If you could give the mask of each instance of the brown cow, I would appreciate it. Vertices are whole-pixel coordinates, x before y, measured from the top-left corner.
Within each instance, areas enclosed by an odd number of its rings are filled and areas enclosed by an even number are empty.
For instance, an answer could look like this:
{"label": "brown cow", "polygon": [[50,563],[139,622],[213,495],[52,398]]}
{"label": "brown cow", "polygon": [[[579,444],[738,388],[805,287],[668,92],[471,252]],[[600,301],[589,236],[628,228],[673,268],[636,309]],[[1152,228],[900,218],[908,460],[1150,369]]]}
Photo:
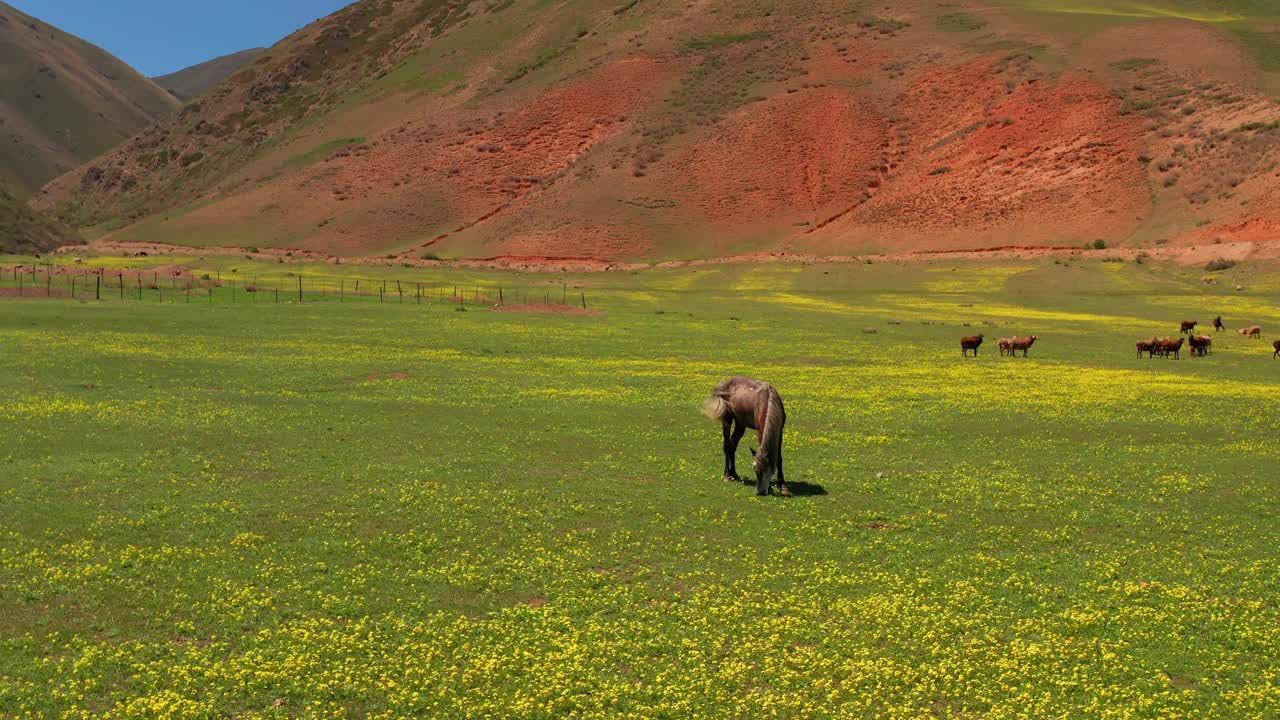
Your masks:
{"label": "brown cow", "polygon": [[1010,349],[1013,338],[998,338],[998,347],[1000,355],[1004,356]]}
{"label": "brown cow", "polygon": [[1026,338],[1017,337],[1011,338],[1010,349],[1010,353],[1016,355],[1017,351],[1021,350],[1025,358],[1029,349],[1035,342],[1039,338],[1035,334]]}
{"label": "brown cow", "polygon": [[1144,352],[1148,354],[1148,357],[1154,357],[1154,355],[1157,351],[1157,347],[1159,343],[1159,339],[1154,337],[1149,340],[1140,340],[1136,342],[1137,353],[1137,357],[1141,358]]}
{"label": "brown cow", "polygon": [[1193,331],[1198,323],[1194,320],[1187,321],[1181,321],[1180,333],[1184,334],[1188,334]]}
{"label": "brown cow", "polygon": [[1257,325],[1247,327],[1237,330],[1240,334],[1253,339],[1260,339],[1261,327]]}
{"label": "brown cow", "polygon": [[1176,340],[1165,338],[1161,338],[1157,348],[1161,355],[1167,357],[1172,354],[1175,359],[1179,359],[1179,354],[1186,338],[1180,337]]}
{"label": "brown cow", "polygon": [[974,353],[974,357],[977,357],[979,347],[982,343],[984,337],[983,333],[978,335],[961,338],[962,353],[966,357],[971,349]]}
{"label": "brown cow", "polygon": [[1204,356],[1211,352],[1212,340],[1211,336],[1199,335],[1191,335],[1188,339],[1192,356],[1200,355]]}

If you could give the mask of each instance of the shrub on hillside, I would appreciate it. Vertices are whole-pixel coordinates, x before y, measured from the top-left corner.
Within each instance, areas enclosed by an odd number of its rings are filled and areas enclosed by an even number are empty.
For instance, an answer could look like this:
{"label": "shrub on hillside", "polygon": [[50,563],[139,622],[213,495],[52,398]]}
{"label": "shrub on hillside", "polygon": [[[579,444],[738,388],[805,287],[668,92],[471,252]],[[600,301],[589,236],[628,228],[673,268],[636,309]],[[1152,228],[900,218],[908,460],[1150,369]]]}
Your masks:
{"label": "shrub on hillside", "polygon": [[1232,268],[1237,264],[1235,261],[1223,258],[1216,258],[1211,260],[1206,264],[1205,269],[1207,271],[1214,272],[1226,270]]}

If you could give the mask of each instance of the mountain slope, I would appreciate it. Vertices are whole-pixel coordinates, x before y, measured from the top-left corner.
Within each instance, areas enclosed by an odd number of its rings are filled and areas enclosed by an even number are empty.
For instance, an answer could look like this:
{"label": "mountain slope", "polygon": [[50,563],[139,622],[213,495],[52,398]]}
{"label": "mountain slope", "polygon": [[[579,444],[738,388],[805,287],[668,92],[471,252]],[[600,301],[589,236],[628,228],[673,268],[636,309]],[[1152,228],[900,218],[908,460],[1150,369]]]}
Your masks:
{"label": "mountain slope", "polygon": [[223,56],[195,65],[173,73],[151,78],[154,82],[184,102],[198,97],[252,61],[264,52],[266,48],[254,48]]}
{"label": "mountain slope", "polygon": [[6,180],[22,194],[29,194],[49,180],[102,153],[173,110],[180,104],[172,96],[105,51],[26,15],[0,1],[0,180]]}
{"label": "mountain slope", "polygon": [[74,231],[30,208],[0,183],[0,254],[25,254],[45,252],[64,245],[77,244],[83,242]]}
{"label": "mountain slope", "polygon": [[1091,0],[1032,0],[773,3],[720,0],[569,0],[556,4],[526,1],[364,0],[299,32],[177,114],[45,188],[37,202],[75,225],[96,226],[115,240],[300,247],[347,255],[490,257],[503,255],[614,258],[683,258],[765,250],[829,253],[1109,242],[1138,245],[1255,238],[1280,225],[1280,110],[1273,53],[1280,49],[1280,12],[1257,0]]}

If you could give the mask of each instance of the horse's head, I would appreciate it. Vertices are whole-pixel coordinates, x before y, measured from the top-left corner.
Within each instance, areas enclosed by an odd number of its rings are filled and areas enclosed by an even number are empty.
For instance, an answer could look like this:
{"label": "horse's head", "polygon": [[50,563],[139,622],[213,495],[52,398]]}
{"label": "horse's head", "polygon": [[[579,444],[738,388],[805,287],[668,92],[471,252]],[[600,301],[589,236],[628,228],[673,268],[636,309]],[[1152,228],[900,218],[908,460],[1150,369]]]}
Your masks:
{"label": "horse's head", "polygon": [[773,482],[776,471],[776,466],[768,457],[766,452],[763,448],[759,452],[754,448],[749,448],[753,458],[753,467],[756,477],[758,494],[768,494],[770,488]]}

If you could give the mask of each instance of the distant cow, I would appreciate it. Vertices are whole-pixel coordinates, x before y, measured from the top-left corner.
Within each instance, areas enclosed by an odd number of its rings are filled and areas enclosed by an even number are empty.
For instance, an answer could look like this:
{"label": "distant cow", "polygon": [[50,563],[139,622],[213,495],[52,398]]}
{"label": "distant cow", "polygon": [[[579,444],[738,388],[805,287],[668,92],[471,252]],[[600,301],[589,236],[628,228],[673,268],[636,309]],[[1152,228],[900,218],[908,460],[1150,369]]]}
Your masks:
{"label": "distant cow", "polygon": [[1011,339],[1010,348],[1010,353],[1014,355],[1021,349],[1025,358],[1029,349],[1039,337],[1034,335],[1024,338],[1020,337],[1015,337]]}
{"label": "distant cow", "polygon": [[1144,352],[1148,354],[1148,357],[1153,357],[1158,350],[1159,338],[1152,338],[1149,340],[1140,340],[1136,342],[1137,353],[1137,357],[1141,358]]}
{"label": "distant cow", "polygon": [[965,337],[961,339],[962,352],[965,358],[971,349],[974,353],[975,358],[978,353],[978,348],[983,343],[984,334],[978,334],[980,335]]}
{"label": "distant cow", "polygon": [[1188,339],[1192,356],[1198,355],[1203,356],[1211,352],[1212,340],[1211,336],[1199,335],[1191,335]]}
{"label": "distant cow", "polygon": [[1194,320],[1185,320],[1181,322],[1180,333],[1184,334],[1188,334],[1194,330],[1198,323]]}
{"label": "distant cow", "polygon": [[998,348],[1001,356],[1005,355],[1010,349],[1013,338],[998,338]]}
{"label": "distant cow", "polygon": [[1167,357],[1171,354],[1176,360],[1180,357],[1179,353],[1184,343],[1185,338],[1180,337],[1176,340],[1169,338],[1161,338],[1157,347],[1158,351],[1163,356]]}
{"label": "distant cow", "polygon": [[1216,316],[1213,322],[1213,326],[1215,331],[1225,331],[1226,329],[1223,323],[1220,315]]}
{"label": "distant cow", "polygon": [[1260,339],[1261,327],[1257,325],[1239,329],[1238,332],[1242,335],[1254,339]]}

